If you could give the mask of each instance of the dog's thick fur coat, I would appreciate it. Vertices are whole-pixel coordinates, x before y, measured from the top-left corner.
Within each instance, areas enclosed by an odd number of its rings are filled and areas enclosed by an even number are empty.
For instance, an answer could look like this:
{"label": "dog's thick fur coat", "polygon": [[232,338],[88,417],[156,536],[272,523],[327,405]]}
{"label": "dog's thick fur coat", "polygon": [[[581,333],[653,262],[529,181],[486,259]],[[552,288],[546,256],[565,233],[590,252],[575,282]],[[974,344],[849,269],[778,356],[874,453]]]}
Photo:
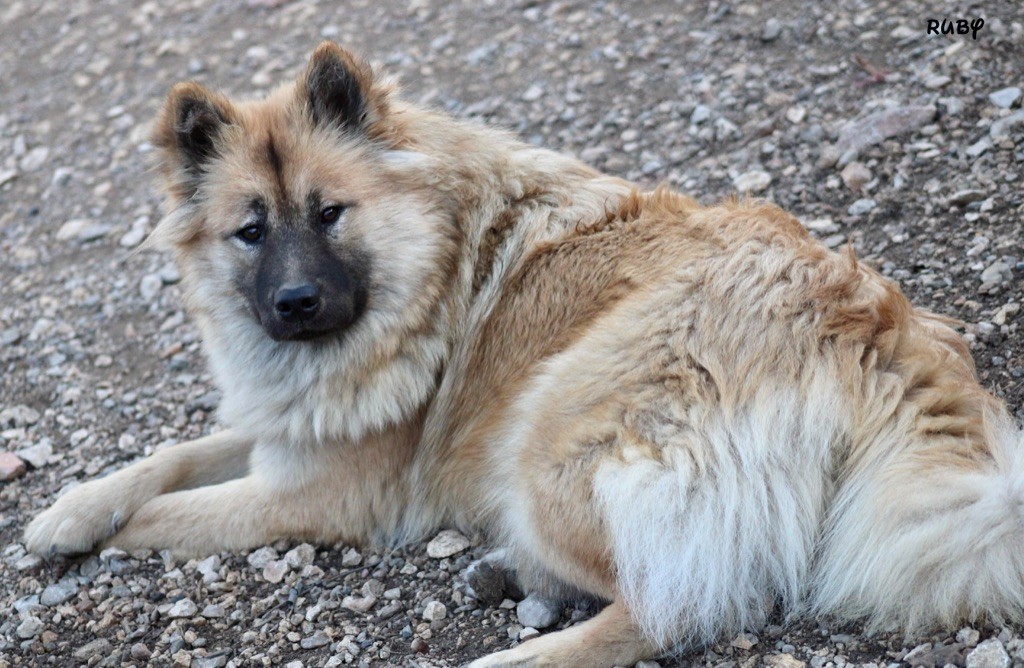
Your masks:
{"label": "dog's thick fur coat", "polygon": [[[191,83],[175,87],[156,129],[167,210],[154,239],[174,252],[182,270],[186,304],[201,329],[209,362],[223,391],[223,432],[160,452],[118,473],[74,488],[26,529],[33,551],[81,552],[103,544],[203,553],[250,548],[281,538],[363,542],[416,540],[445,525],[484,535],[507,548],[527,587],[583,592],[612,602],[593,620],[480,660],[477,665],[625,665],[673,645],[701,643],[760,622],[773,605],[808,614],[834,614],[912,630],[990,615],[1019,621],[1024,603],[1024,446],[1006,407],[980,387],[967,346],[946,319],[912,307],[897,287],[847,254],[834,254],[812,238],[794,218],[770,204],[746,202],[707,208],[663,188],[647,193],[562,155],[400,101],[388,82],[342,48],[324,43],[299,81],[258,102],[235,103]],[[234,239],[254,197],[283,212],[312,191],[348,206],[328,242],[342,259],[356,253],[369,259],[367,310],[347,330],[311,341],[274,341],[238,292],[241,270],[256,252]]]}

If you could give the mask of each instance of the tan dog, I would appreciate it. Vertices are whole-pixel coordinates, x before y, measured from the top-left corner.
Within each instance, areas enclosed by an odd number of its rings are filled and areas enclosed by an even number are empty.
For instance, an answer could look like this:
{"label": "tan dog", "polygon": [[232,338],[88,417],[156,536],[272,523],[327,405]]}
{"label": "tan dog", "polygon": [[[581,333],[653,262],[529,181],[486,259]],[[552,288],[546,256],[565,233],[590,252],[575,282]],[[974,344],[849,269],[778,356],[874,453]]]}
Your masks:
{"label": "tan dog", "polygon": [[704,208],[666,189],[643,193],[572,159],[398,100],[390,85],[349,53],[330,43],[320,45],[300,80],[257,102],[236,103],[192,83],[175,86],[157,126],[167,214],[154,235],[180,262],[187,305],[202,331],[209,362],[224,393],[221,417],[228,430],[166,450],[109,477],[75,487],[28,527],[25,540],[34,551],[79,552],[105,544],[198,554],[247,548],[282,539],[400,543],[451,525],[507,546],[528,588],[569,588],[609,600],[611,605],[588,622],[480,660],[476,665],[609,666],[634,662],[675,644],[697,644],[760,622],[774,603],[805,614],[835,614],[908,629],[951,624],[989,614],[1020,620],[1024,601],[1024,447],[1004,405],[979,387],[967,347],[945,319],[912,307],[895,286],[854,259],[827,251],[792,217],[767,203]]}

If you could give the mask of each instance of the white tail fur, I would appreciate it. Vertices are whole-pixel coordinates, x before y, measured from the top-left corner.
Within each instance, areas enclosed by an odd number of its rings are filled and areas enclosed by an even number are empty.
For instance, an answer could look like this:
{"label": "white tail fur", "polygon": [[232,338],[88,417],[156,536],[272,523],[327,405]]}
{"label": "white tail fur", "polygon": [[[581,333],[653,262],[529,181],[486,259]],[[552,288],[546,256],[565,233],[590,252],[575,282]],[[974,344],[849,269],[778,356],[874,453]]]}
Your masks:
{"label": "white tail fur", "polygon": [[995,456],[988,469],[972,471],[940,459],[929,463],[915,443],[884,442],[884,438],[907,439],[913,425],[894,420],[887,436],[880,435],[854,473],[845,475],[839,454],[849,407],[838,403],[838,393],[821,386],[802,402],[796,392],[765,392],[731,417],[710,418],[679,434],[677,443],[663,449],[661,461],[645,458],[603,464],[594,486],[613,541],[613,554],[622,595],[646,636],[664,646],[683,640],[688,646],[708,642],[744,628],[756,628],[777,599],[789,611],[869,619],[876,626],[913,630],[954,623],[988,613],[1006,620],[1020,620],[1024,593],[1024,445],[1020,431],[1007,418],[990,419]]}

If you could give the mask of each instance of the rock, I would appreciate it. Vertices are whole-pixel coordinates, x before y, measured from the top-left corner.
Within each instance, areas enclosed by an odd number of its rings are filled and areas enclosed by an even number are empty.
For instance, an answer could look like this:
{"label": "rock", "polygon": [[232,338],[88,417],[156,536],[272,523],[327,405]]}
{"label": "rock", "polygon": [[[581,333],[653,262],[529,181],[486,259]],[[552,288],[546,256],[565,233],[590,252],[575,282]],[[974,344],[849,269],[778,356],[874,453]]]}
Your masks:
{"label": "rock", "polygon": [[538,629],[544,629],[554,624],[560,619],[563,606],[560,602],[543,597],[535,593],[531,593],[528,597],[520,601],[516,607],[517,616],[521,624]]}
{"label": "rock", "polygon": [[278,552],[271,547],[263,547],[254,551],[247,556],[247,562],[253,569],[261,570],[271,561],[278,559]]}
{"label": "rock", "polygon": [[32,172],[37,170],[45,164],[49,156],[49,148],[40,146],[32,149],[19,161],[19,166],[22,171],[27,172]]}
{"label": "rock", "polygon": [[427,555],[432,558],[437,559],[449,557],[459,553],[465,550],[471,546],[470,540],[457,531],[451,530],[443,530],[428,543],[427,548]]}
{"label": "rock", "polygon": [[0,425],[18,427],[23,427],[30,426],[37,423],[41,416],[38,411],[28,406],[22,405],[15,405],[0,412]]}
{"label": "rock", "polygon": [[708,120],[711,116],[711,109],[704,105],[697,105],[691,114],[690,119],[690,124],[694,125],[698,125]]}
{"label": "rock", "polygon": [[759,643],[758,638],[752,634],[746,633],[741,633],[734,638],[730,643],[732,647],[743,650],[749,650]]}
{"label": "rock", "polygon": [[982,137],[982,138],[967,148],[965,153],[971,158],[976,158],[978,157],[990,149],[992,145],[992,139],[989,137]]}
{"label": "rock", "polygon": [[445,605],[438,601],[429,601],[424,607],[422,618],[426,621],[439,621],[444,619],[447,615],[447,610]]}
{"label": "rock", "polygon": [[58,230],[55,236],[58,241],[68,241],[89,242],[104,237],[111,229],[110,225],[93,222],[87,219],[75,219],[65,222]]}
{"label": "rock", "polygon": [[946,199],[947,205],[961,207],[973,202],[984,200],[987,196],[987,192],[982,190],[972,189],[963,189],[955,192]]}
{"label": "rock", "polygon": [[776,40],[780,35],[782,30],[782,26],[779,20],[773,17],[768,19],[765,23],[760,38],[763,42],[771,42]]}
{"label": "rock", "polygon": [[986,268],[982,273],[980,278],[983,283],[998,283],[1011,276],[1011,271],[1009,265],[998,260]]}
{"label": "rock", "polygon": [[855,161],[848,163],[841,173],[841,178],[849,189],[856,192],[872,179],[872,172],[862,163]]}
{"label": "rock", "polygon": [[839,231],[839,226],[829,217],[819,218],[805,222],[805,228],[818,234],[831,234]]}
{"label": "rock", "polygon": [[134,227],[123,235],[119,241],[120,246],[128,248],[132,248],[140,245],[146,236],[146,231],[144,228]]}
{"label": "rock", "polygon": [[740,193],[758,192],[765,190],[772,181],[771,175],[763,170],[752,170],[739,175],[734,180],[734,185]]}
{"label": "rock", "polygon": [[993,122],[989,129],[989,134],[992,139],[998,139],[1009,136],[1018,126],[1024,125],[1024,110],[1020,110]]}
{"label": "rock", "polygon": [[322,630],[318,630],[312,635],[301,640],[300,643],[301,648],[307,650],[320,648],[330,644],[332,639]]}
{"label": "rock", "polygon": [[916,647],[908,653],[903,660],[913,668],[939,668],[951,664],[958,666],[964,665],[962,653],[963,646],[957,643],[933,645],[929,642]]}
{"label": "rock", "polygon": [[16,631],[17,636],[22,639],[26,639],[35,638],[44,630],[45,626],[43,622],[36,616],[30,615],[25,617],[21,623],[17,626]]}
{"label": "rock", "polygon": [[142,297],[148,301],[154,300],[158,295],[163,285],[163,282],[158,274],[146,274],[141,280],[139,284],[139,291]]}
{"label": "rock", "polygon": [[198,657],[200,656],[193,656],[191,661],[190,668],[222,668],[227,665],[228,656],[224,654],[219,654],[215,655]]}
{"label": "rock", "polygon": [[12,168],[7,170],[0,170],[0,186],[2,186],[18,177],[18,172]]}
{"label": "rock", "polygon": [[142,643],[134,643],[130,649],[130,657],[139,661],[146,661],[151,657],[152,653],[146,645]]}
{"label": "rock", "polygon": [[173,606],[167,611],[167,616],[171,618],[190,618],[196,616],[198,612],[198,607],[190,598],[183,598],[173,604]]}
{"label": "rock", "polygon": [[958,631],[956,635],[956,640],[957,642],[969,647],[973,647],[977,645],[980,639],[980,632],[970,627],[965,627]]}
{"label": "rock", "polygon": [[303,543],[290,550],[285,554],[284,559],[288,566],[295,570],[300,570],[306,566],[312,564],[315,558],[315,548],[307,543]]}
{"label": "rock", "polygon": [[203,618],[214,619],[224,617],[224,610],[222,606],[217,604],[209,604],[205,606],[200,614]]}
{"label": "rock", "polygon": [[288,563],[284,560],[275,560],[266,564],[263,569],[263,576],[266,581],[275,584],[280,583],[283,579],[290,569]]}
{"label": "rock", "polygon": [[53,454],[53,449],[51,444],[48,440],[44,439],[37,444],[17,450],[15,454],[34,468],[41,468],[47,465],[49,459]]}
{"label": "rock", "polygon": [[765,666],[769,668],[806,668],[806,662],[798,659],[791,654],[787,653],[776,654],[764,656],[762,660]]}
{"label": "rock", "polygon": [[199,562],[197,566],[197,570],[203,577],[204,584],[210,584],[222,580],[219,571],[221,564],[221,558],[217,555],[211,555],[211,556]]}
{"label": "rock", "polygon": [[1011,86],[993,92],[989,94],[989,100],[994,104],[999,107],[1007,109],[1011,108],[1021,97],[1022,93],[1021,88],[1015,86]]}
{"label": "rock", "polygon": [[935,117],[937,112],[935,106],[906,106],[886,110],[874,113],[858,121],[849,123],[841,130],[836,146],[840,156],[838,164],[843,166],[854,160],[865,148],[879,143],[888,138],[905,134],[926,125]]}
{"label": "rock", "polygon": [[949,84],[952,80],[948,75],[932,74],[924,79],[923,83],[925,87],[933,90],[942,88]]}
{"label": "rock", "polygon": [[47,586],[40,596],[40,603],[45,606],[50,607],[61,604],[70,599],[78,592],[78,584],[74,580],[68,579],[64,579],[57,583]]}
{"label": "rock", "polygon": [[978,644],[976,648],[969,653],[966,658],[966,668],[1009,668],[1010,664],[1010,658],[999,639],[991,639]]}
{"label": "rock", "polygon": [[112,652],[113,647],[110,641],[104,638],[99,638],[83,645],[74,651],[75,658],[86,661],[94,657],[106,657]]}
{"label": "rock", "polygon": [[376,597],[370,596],[359,597],[355,596],[346,596],[341,603],[341,607],[360,613],[367,613],[375,604],[377,600]]}
{"label": "rock", "polygon": [[529,102],[535,101],[541,98],[544,94],[544,90],[541,86],[534,84],[529,87],[522,95],[522,100]]}
{"label": "rock", "polygon": [[838,148],[831,145],[827,145],[822,147],[816,166],[820,169],[829,169],[833,167],[838,163],[841,156]]}
{"label": "rock", "polygon": [[877,203],[874,199],[866,198],[862,198],[854,202],[848,209],[848,213],[852,216],[861,216],[871,211],[876,208]]}
{"label": "rock", "polygon": [[[518,634],[518,639],[521,641],[525,641],[540,635],[540,632],[536,629],[528,626],[521,629]],[[634,668],[640,665],[638,662]]]}
{"label": "rock", "polygon": [[806,108],[802,106],[794,106],[787,109],[785,115],[788,121],[794,124],[798,124],[802,122],[806,116]]}
{"label": "rock", "polygon": [[361,553],[353,548],[348,548],[342,555],[341,565],[347,568],[358,566],[362,561],[362,557]]}
{"label": "rock", "polygon": [[4,482],[13,480],[23,475],[26,471],[26,464],[22,459],[13,453],[5,452],[0,452],[0,481]]}
{"label": "rock", "polygon": [[484,559],[472,563],[465,572],[464,577],[469,590],[469,594],[486,605],[491,606],[497,605],[503,600],[506,583],[505,573],[501,569],[495,568],[488,560]]}

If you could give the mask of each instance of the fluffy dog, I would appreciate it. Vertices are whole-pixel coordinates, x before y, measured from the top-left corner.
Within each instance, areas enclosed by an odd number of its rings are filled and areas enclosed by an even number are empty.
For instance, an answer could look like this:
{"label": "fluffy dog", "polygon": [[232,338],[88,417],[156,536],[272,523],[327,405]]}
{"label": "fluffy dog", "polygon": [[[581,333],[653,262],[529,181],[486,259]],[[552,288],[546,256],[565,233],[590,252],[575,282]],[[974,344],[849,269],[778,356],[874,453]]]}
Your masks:
{"label": "fluffy dog", "polygon": [[223,392],[222,432],[160,452],[116,474],[73,488],[27,528],[27,544],[36,552],[81,552],[103,544],[198,554],[247,548],[282,539],[401,543],[450,525],[506,546],[527,588],[580,591],[610,601],[601,613],[581,625],[479,660],[475,665],[626,665],[672,646],[701,643],[759,623],[774,605],[805,614],[833,614],[912,630],[993,615],[1019,621],[1024,603],[1024,451],[1021,433],[1004,406],[979,385],[967,347],[948,320],[913,307],[895,285],[853,258],[826,250],[792,216],[766,203],[735,203],[708,209],[663,188],[648,193],[570,158],[399,100],[389,82],[334,43],[319,46],[300,80],[257,102],[235,102],[195,84],[176,85],[156,126],[166,213],[153,235],[180,263],[186,304],[202,333],[209,363]]}

